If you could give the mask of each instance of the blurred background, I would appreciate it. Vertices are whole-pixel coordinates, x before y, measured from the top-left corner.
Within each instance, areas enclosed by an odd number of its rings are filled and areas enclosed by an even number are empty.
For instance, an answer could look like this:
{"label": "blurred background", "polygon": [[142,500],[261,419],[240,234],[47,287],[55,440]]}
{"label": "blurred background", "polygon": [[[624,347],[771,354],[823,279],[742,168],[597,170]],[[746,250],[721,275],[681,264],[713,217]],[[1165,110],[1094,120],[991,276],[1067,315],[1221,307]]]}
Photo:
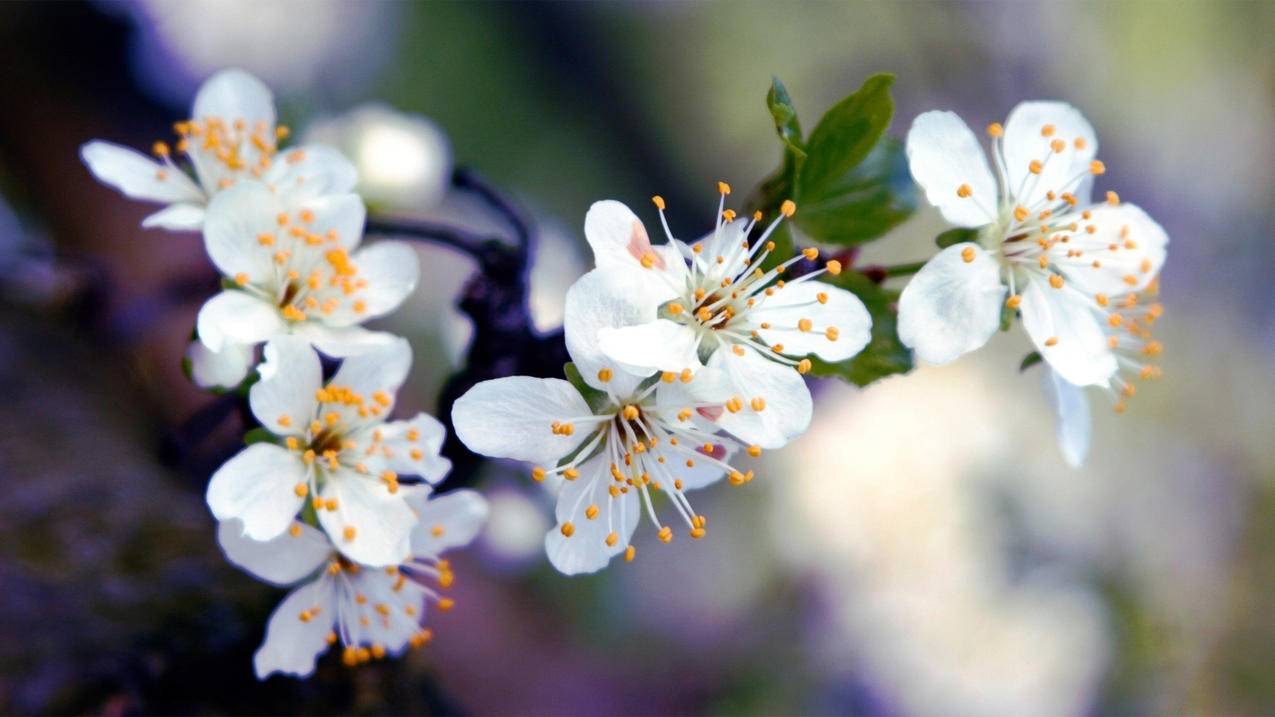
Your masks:
{"label": "blurred background", "polygon": [[[1275,3],[756,3],[474,4],[229,0],[3,3],[0,15],[0,415],[0,713],[281,713],[1054,715],[1275,714],[1275,324],[1274,301]],[[543,331],[559,326],[565,287],[590,265],[580,228],[591,201],[620,198],[653,223],[648,196],[664,195],[675,232],[695,237],[712,222],[718,178],[744,191],[776,167],[780,152],[763,99],[773,74],[784,79],[806,126],[874,71],[897,72],[895,136],[925,109],[953,108],[975,127],[1003,118],[1020,99],[1057,98],[1076,104],[1097,127],[1108,172],[1101,185],[1146,208],[1173,237],[1163,277],[1165,380],[1145,387],[1121,417],[1096,393],[1094,449],[1085,470],[1065,468],[1038,371],[1017,372],[1029,343],[1017,330],[947,368],[924,367],[865,389],[818,382],[813,430],[767,459],[757,481],[693,496],[714,527],[706,540],[659,545],[648,525],[638,532],[638,559],[590,577],[562,578],[542,558],[551,500],[513,466],[485,463],[479,478],[494,510],[479,544],[455,556],[457,608],[430,618],[436,641],[403,659],[350,670],[327,658],[311,680],[254,680],[250,660],[281,591],[260,584],[223,561],[202,496],[208,473],[238,446],[241,416],[220,414],[179,368],[198,306],[217,286],[198,236],[140,229],[149,208],[96,183],[78,161],[78,145],[97,137],[145,149],[185,116],[198,83],[222,66],[242,66],[272,85],[293,133],[340,143],[360,165],[368,201],[380,209],[491,228],[493,217],[445,187],[450,165],[472,166],[515,196],[536,219],[541,241],[531,277],[533,319]],[[447,249],[421,246],[422,288],[384,326],[409,336],[417,356],[403,406],[433,411],[440,388],[462,359],[472,329],[453,303],[474,264]],[[864,253],[885,264],[927,258],[942,221],[928,208]]]}

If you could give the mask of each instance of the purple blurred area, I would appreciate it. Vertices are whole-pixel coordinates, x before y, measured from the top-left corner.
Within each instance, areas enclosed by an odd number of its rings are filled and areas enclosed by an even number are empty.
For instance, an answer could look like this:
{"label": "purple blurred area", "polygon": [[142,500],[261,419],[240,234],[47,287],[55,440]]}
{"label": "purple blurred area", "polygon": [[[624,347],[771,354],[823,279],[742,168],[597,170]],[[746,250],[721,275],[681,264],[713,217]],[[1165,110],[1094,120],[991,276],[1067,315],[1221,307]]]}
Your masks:
{"label": "purple blurred area", "polygon": [[[9,2],[0,11],[0,360],[0,713],[140,714],[827,714],[912,715],[1269,714],[1275,711],[1275,339],[1274,243],[1275,3],[789,3],[439,4],[217,0],[141,2]],[[707,539],[663,545],[640,529],[637,560],[589,577],[560,577],[542,558],[552,501],[515,466],[484,463],[478,484],[493,500],[492,523],[476,545],[454,556],[456,608],[427,617],[436,639],[403,659],[348,669],[329,656],[310,680],[254,679],[250,660],[281,591],[256,583],[222,558],[202,493],[209,473],[241,445],[241,407],[195,389],[179,365],[199,304],[218,287],[198,236],[140,228],[149,208],[96,183],[77,158],[80,144],[96,137],[144,149],[170,135],[203,77],[225,66],[245,67],[272,86],[295,136],[371,101],[431,119],[446,135],[452,156],[428,156],[399,173],[375,164],[395,136],[376,120],[348,146],[370,181],[416,183],[392,192],[396,211],[491,227],[494,221],[462,196],[440,196],[417,175],[455,160],[511,191],[536,218],[542,241],[531,275],[532,311],[542,329],[560,320],[562,293],[591,262],[580,228],[591,201],[618,198],[652,221],[648,196],[664,195],[675,232],[694,236],[712,222],[719,178],[746,192],[780,160],[764,98],[772,76],[783,78],[806,126],[874,71],[896,72],[894,136],[925,109],[954,109],[976,128],[1003,118],[1020,99],[1057,98],[1076,104],[1097,128],[1110,187],[1154,215],[1173,239],[1163,277],[1165,381],[1143,387],[1125,416],[1111,416],[1097,395],[1093,457],[1080,472],[1062,464],[1038,374],[1017,372],[1028,342],[1014,331],[949,367],[927,367],[864,389],[817,383],[815,428],[801,440],[767,455],[758,481],[692,496],[712,523]],[[473,262],[445,249],[421,246],[422,288],[385,326],[410,338],[416,357],[402,411],[431,410],[473,331],[453,305]],[[943,221],[926,209],[864,252],[870,262],[924,260]]]}

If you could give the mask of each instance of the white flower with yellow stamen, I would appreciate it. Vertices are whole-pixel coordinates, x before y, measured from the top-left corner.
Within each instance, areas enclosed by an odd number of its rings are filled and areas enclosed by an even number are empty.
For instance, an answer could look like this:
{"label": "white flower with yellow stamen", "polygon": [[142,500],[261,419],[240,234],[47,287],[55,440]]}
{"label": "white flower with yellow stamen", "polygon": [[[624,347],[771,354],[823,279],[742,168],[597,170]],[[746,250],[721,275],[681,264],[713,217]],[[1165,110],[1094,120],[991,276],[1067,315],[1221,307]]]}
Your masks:
{"label": "white flower with yellow stamen", "polygon": [[382,242],[359,249],[366,209],[354,193],[313,198],[291,209],[279,195],[261,182],[245,181],[213,197],[204,229],[205,245],[209,256],[231,286],[204,304],[196,321],[199,339],[213,355],[233,352],[236,345],[252,345],[283,333],[303,336],[324,353],[337,357],[347,356],[393,339],[390,335],[366,330],[358,324],[393,311],[415,288],[420,268],[414,251],[402,242]]}
{"label": "white flower with yellow stamen", "polygon": [[1091,126],[1075,108],[1060,102],[1024,102],[1014,109],[1005,125],[990,124],[993,166],[989,165],[974,133],[954,113],[942,111],[924,113],[914,121],[906,143],[912,176],[947,220],[960,227],[979,228],[977,243],[966,242],[947,247],[924,265],[900,296],[898,329],[901,340],[929,363],[945,363],[982,346],[999,327],[1003,307],[1021,312],[1023,325],[1042,356],[1066,382],[1080,386],[1105,384],[1117,370],[1118,360],[1109,347],[1105,329],[1110,303],[1148,286],[1164,262],[1169,237],[1141,208],[1121,202],[1115,192],[1107,192],[1103,203],[1090,204],[1092,177],[1106,172],[1103,163],[1096,160],[1097,141]]}
{"label": "white flower with yellow stamen", "polygon": [[776,246],[768,238],[782,220],[796,211],[790,200],[754,242],[748,239],[762,217],[758,214],[741,221],[724,205],[730,186],[719,182],[721,197],[714,232],[690,247],[673,236],[664,218],[664,199],[655,197],[668,244],[653,246],[642,222],[623,204],[611,200],[594,203],[586,216],[585,234],[595,254],[600,285],[619,282],[621,276],[632,277],[634,303],[646,306],[642,320],[599,332],[599,347],[613,362],[638,375],[659,371],[696,371],[703,363],[721,370],[740,392],[777,408],[767,416],[794,418],[780,423],[767,421],[779,444],[805,430],[811,410],[809,393],[798,374],[810,370],[812,355],[829,362],[847,361],[870,342],[871,317],[859,299],[848,291],[813,280],[825,272],[840,273],[841,265],[836,260],[788,282],[781,277],[794,263],[818,258],[818,250],[811,247],[767,271],[760,268]]}
{"label": "white flower with yellow stamen", "polygon": [[192,118],[175,124],[178,139],[174,145],[157,141],[153,148],[157,161],[131,149],[98,139],[82,146],[80,155],[92,173],[101,181],[116,188],[130,198],[168,205],[144,220],[143,226],[179,230],[198,230],[205,221],[207,204],[217,193],[245,179],[258,180],[273,188],[286,203],[295,203],[326,194],[343,194],[352,191],[358,177],[352,164],[333,148],[319,145],[301,147],[280,153],[278,143],[288,135],[287,127],[277,126],[272,93],[260,80],[241,70],[223,70],[207,80],[197,94],[192,110]]}
{"label": "white flower with yellow stamen", "polygon": [[319,357],[303,339],[284,336],[267,343],[259,381],[249,391],[251,409],[264,428],[283,439],[283,445],[266,442],[253,444],[228,461],[213,475],[207,490],[207,501],[217,520],[239,519],[246,538],[266,541],[281,535],[308,504],[343,555],[358,563],[375,566],[399,564],[407,555],[409,534],[416,520],[407,501],[407,486],[399,485],[399,475],[414,475],[435,484],[450,470],[450,462],[439,454],[446,430],[435,418],[423,413],[408,421],[385,422],[394,406],[394,395],[408,373],[412,354],[405,339],[345,360],[331,380],[324,384]]}
{"label": "white flower with yellow stamen", "polygon": [[[1162,344],[1152,336],[1152,325],[1163,314],[1163,306],[1153,300],[1158,291],[1158,278],[1144,292],[1127,294],[1117,303],[1106,303],[1111,311],[1106,323],[1107,343],[1120,368],[1107,380],[1099,386],[1111,401],[1115,412],[1124,413],[1128,400],[1136,394],[1135,381],[1161,378],[1161,368],[1153,362],[1162,352]],[[1046,390],[1058,415],[1057,436],[1065,461],[1073,467],[1080,467],[1086,460],[1091,441],[1092,423],[1089,404],[1083,387],[1069,383],[1050,368],[1046,380]]]}
{"label": "white flower with yellow stamen", "polygon": [[361,565],[336,552],[323,532],[303,522],[293,522],[284,533],[267,541],[255,541],[245,536],[237,520],[220,523],[218,540],[230,561],[264,581],[284,587],[312,578],[289,594],[274,611],[267,627],[266,638],[253,659],[259,680],[277,672],[303,677],[313,672],[317,656],[340,642],[343,662],[349,666],[392,655],[427,643],[433,633],[421,625],[429,601],[441,610],[449,610],[455,602],[439,592],[453,584],[454,574],[448,561],[439,557],[447,550],[469,544],[487,520],[487,503],[476,491],[460,490],[432,497],[427,488],[415,490],[406,500],[418,521],[410,536],[410,553],[401,564],[377,567]]}
{"label": "white flower with yellow stamen", "polygon": [[757,438],[772,438],[761,418],[773,411],[761,398],[737,396],[719,371],[709,366],[693,376],[689,370],[642,377],[627,372],[597,348],[599,331],[632,324],[655,310],[652,304],[632,301],[642,282],[636,277],[590,272],[568,292],[565,319],[566,345],[582,378],[593,390],[586,396],[568,381],[517,376],[480,382],[456,402],[451,416],[458,438],[477,454],[532,462],[534,479],[560,483],[556,512],[558,525],[546,535],[546,549],[552,565],[567,575],[601,570],[615,555],[635,556],[631,538],[644,509],[666,543],[672,540],[673,528],[658,519],[654,500],[663,492],[694,538],[705,535],[706,519],[693,509],[685,493],[712,484],[727,474],[734,485],[751,481],[752,473],[731,468],[727,459],[739,448],[756,458],[762,451]]}

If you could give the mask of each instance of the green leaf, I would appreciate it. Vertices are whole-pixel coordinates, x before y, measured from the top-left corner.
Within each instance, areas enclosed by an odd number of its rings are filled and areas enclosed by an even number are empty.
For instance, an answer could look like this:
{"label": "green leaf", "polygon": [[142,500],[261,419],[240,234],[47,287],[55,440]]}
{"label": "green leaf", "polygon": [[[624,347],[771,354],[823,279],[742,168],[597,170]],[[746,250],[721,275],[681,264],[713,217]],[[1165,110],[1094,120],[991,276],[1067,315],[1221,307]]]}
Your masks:
{"label": "green leaf", "polygon": [[878,74],[869,78],[860,89],[829,109],[812,132],[805,146],[807,157],[800,171],[797,184],[801,196],[798,203],[805,203],[810,199],[825,196],[829,187],[837,182],[864,159],[878,142],[892,118],[893,106],[890,90],[894,77],[888,74]]}
{"label": "green leaf", "polygon": [[[778,77],[774,77],[770,89],[767,94],[767,106],[774,121],[777,133],[785,146],[785,169],[796,168],[806,157],[801,128],[793,105],[786,89]],[[788,166],[791,161],[793,166]]]}
{"label": "green leaf", "polygon": [[564,367],[564,374],[567,380],[579,392],[591,409],[596,410],[605,405],[609,399],[606,393],[591,386],[585,381],[574,363],[566,363]]}
{"label": "green leaf", "polygon": [[979,230],[977,229],[958,227],[943,232],[935,238],[936,245],[940,248],[946,248],[957,244],[969,242],[977,242]]}
{"label": "green leaf", "polygon": [[245,433],[244,438],[245,445],[251,445],[257,443],[277,443],[277,437],[273,434],[263,427],[256,427]]}
{"label": "green leaf", "polygon": [[1020,372],[1024,372],[1028,369],[1042,362],[1043,358],[1041,354],[1037,351],[1034,351],[1027,354],[1023,359],[1019,367]]}
{"label": "green leaf", "polygon": [[881,139],[861,163],[851,166],[845,173],[826,184],[818,193],[812,193],[808,185],[801,183],[801,195],[794,221],[802,232],[821,242],[845,246],[858,245],[879,237],[911,216],[916,207],[916,189],[909,172],[902,142],[886,137]]}
{"label": "green leaf", "polygon": [[872,339],[863,351],[848,361],[832,364],[811,357],[813,374],[817,376],[835,376],[859,386],[866,386],[884,377],[894,374],[906,373],[914,367],[911,353],[900,341],[897,334],[897,291],[885,289],[858,272],[847,271],[835,277],[828,277],[829,283],[852,292],[862,300],[873,318]]}

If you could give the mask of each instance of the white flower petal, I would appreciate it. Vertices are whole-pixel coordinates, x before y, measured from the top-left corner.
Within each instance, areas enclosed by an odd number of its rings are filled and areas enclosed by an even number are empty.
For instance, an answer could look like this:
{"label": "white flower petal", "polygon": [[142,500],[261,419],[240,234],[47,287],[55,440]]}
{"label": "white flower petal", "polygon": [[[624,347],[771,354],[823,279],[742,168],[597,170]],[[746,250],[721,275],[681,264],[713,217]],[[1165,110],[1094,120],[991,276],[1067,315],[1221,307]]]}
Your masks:
{"label": "white flower petal", "polygon": [[437,557],[449,549],[466,546],[475,538],[485,525],[489,512],[487,501],[478,492],[471,490],[457,490],[446,493],[430,495],[421,490],[407,499],[418,515],[418,524],[413,530],[411,538],[411,554],[416,557]]}
{"label": "white flower petal", "polygon": [[[415,289],[419,278],[419,257],[409,245],[401,242],[384,241],[359,249],[352,257],[352,262],[358,271],[358,278],[366,280],[367,286],[349,297],[352,301],[341,303],[336,310],[324,317],[324,321],[335,326],[350,325],[385,315],[398,308]],[[354,301],[359,302],[360,311],[356,311]]]}
{"label": "white flower petal", "polygon": [[95,140],[81,146],[80,156],[92,174],[100,181],[117,189],[127,197],[139,200],[167,203],[188,202],[202,204],[205,198],[203,193],[186,174],[171,167],[167,167],[132,149],[105,141]]}
{"label": "white flower petal", "polygon": [[264,182],[277,188],[287,203],[296,203],[327,195],[340,195],[352,193],[358,181],[358,173],[353,164],[336,148],[316,144],[290,149],[280,154],[262,178]]}
{"label": "white flower petal", "polygon": [[193,119],[217,118],[231,125],[237,120],[244,120],[249,128],[255,128],[256,122],[264,122],[268,133],[273,133],[276,117],[272,93],[259,79],[240,69],[226,69],[217,73],[204,82],[197,93],[192,110]]}
{"label": "white flower petal", "polygon": [[254,362],[254,347],[250,345],[229,343],[225,344],[220,352],[213,352],[200,341],[196,340],[189,343],[185,355],[190,364],[191,377],[200,388],[231,388],[239,385],[247,375]]}
{"label": "white flower petal", "polygon": [[625,327],[600,329],[597,334],[598,346],[604,354],[628,372],[638,376],[648,375],[655,371],[668,371],[681,372],[684,368],[695,372],[702,365],[698,357],[699,336],[696,331],[685,325],[665,319],[658,319],[648,323]]}
{"label": "white flower petal", "polygon": [[[800,355],[813,354],[826,361],[835,362],[847,360],[861,351],[871,340],[872,319],[863,303],[851,292],[820,282],[807,281],[788,285],[769,296],[760,296],[758,305],[747,314],[751,328],[756,330],[767,345],[783,344],[785,355]],[[811,322],[809,328],[802,330],[803,320]],[[831,339],[828,333],[829,327],[836,330]],[[764,323],[770,328],[761,328]]]}
{"label": "white flower petal", "polygon": [[211,478],[207,489],[206,498],[214,517],[222,521],[236,519],[242,520],[245,535],[256,540],[269,540],[283,533],[292,523],[304,500],[295,490],[296,485],[306,482],[307,470],[299,457],[279,446],[267,443],[256,443],[248,447],[221,466]]}
{"label": "white flower petal", "polygon": [[1073,468],[1080,468],[1084,464],[1091,444],[1092,420],[1089,405],[1083,389],[1068,382],[1051,369],[1047,369],[1045,379],[1046,391],[1057,414],[1056,434],[1060,449],[1067,464]]}
{"label": "white flower petal", "polygon": [[[1051,101],[1022,102],[1011,112],[1004,129],[1003,150],[1011,195],[1016,203],[1034,212],[1045,207],[1047,192],[1076,192],[1078,180],[1088,176],[1089,166],[1096,154],[1098,143],[1093,128],[1081,113],[1067,103]],[[1032,161],[1041,161],[1041,171],[1037,176],[1029,172]],[[1062,153],[1055,152],[1050,145],[1056,140],[1061,141]]]}
{"label": "white flower petal", "polygon": [[480,382],[454,403],[452,421],[458,438],[473,452],[495,458],[513,458],[549,468],[577,447],[583,439],[584,430],[570,436],[555,434],[552,429],[552,423],[592,415],[592,411],[576,389],[564,380],[515,376]]}
{"label": "white flower petal", "polygon": [[222,274],[228,277],[246,276],[249,283],[259,284],[273,278],[278,269],[270,259],[276,248],[262,245],[257,238],[263,234],[276,237],[282,234],[276,218],[285,210],[282,202],[263,183],[244,181],[217,193],[209,203],[204,225],[204,244],[210,258]]}
{"label": "white flower petal", "polygon": [[[394,396],[405,380],[410,369],[412,358],[410,343],[405,338],[397,337],[385,346],[377,346],[344,359],[330,383],[349,388],[355,393],[363,396],[370,402],[374,394],[380,391],[388,394],[392,402]],[[388,405],[384,411],[388,414],[391,409]]]}
{"label": "white flower petal", "polygon": [[206,215],[205,207],[201,204],[187,203],[174,204],[148,216],[143,221],[141,225],[145,228],[157,227],[171,231],[195,231],[202,228]]}
{"label": "white flower petal", "polygon": [[594,252],[596,265],[600,269],[614,268],[633,272],[642,278],[658,304],[677,297],[680,277],[685,273],[685,265],[677,255],[655,250],[643,224],[627,206],[615,200],[605,200],[594,203],[587,212],[585,222],[585,236]]}
{"label": "white flower petal", "polygon": [[1056,290],[1042,277],[1034,277],[1023,286],[1021,310],[1022,322],[1037,349],[1054,370],[1065,380],[1078,386],[1103,385],[1117,369],[1116,359],[1108,347],[1105,334],[1091,300],[1068,286]]}
{"label": "white flower petal", "polygon": [[353,251],[361,241],[366,218],[366,205],[358,194],[327,195],[311,198],[299,205],[301,209],[308,210],[315,216],[309,224],[310,231],[326,238],[335,235],[335,245],[348,251]]}
{"label": "white flower petal", "polygon": [[[639,498],[634,490],[612,498],[608,490],[611,480],[605,457],[601,453],[580,466],[580,477],[573,481],[564,481],[555,511],[559,523],[545,535],[546,552],[551,564],[563,574],[572,575],[596,572],[606,566],[611,558],[625,550],[640,519]],[[596,506],[597,513],[594,519],[587,518],[590,506]],[[607,536],[613,532],[617,535],[612,545],[607,545]],[[564,535],[564,525],[571,522],[570,536]]]}
{"label": "white flower petal", "polygon": [[331,475],[321,494],[325,501],[336,499],[336,510],[323,509],[318,511],[319,521],[338,550],[353,561],[372,567],[396,565],[408,560],[411,531],[416,522],[416,516],[406,502],[402,492],[391,494],[387,485],[377,476],[364,476],[345,469],[341,469]]}
{"label": "white flower petal", "polygon": [[[1062,266],[1068,280],[1084,292],[1091,294],[1103,293],[1112,296],[1143,290],[1157,277],[1167,255],[1168,235],[1160,225],[1135,204],[1121,204],[1117,206],[1104,205],[1093,208],[1087,225],[1095,226],[1095,233],[1075,232],[1068,244],[1057,243],[1055,253],[1057,263]],[[1067,247],[1083,249],[1084,255],[1076,259],[1066,258]]]}
{"label": "white flower petal", "polygon": [[[924,189],[928,201],[937,208],[948,222],[963,227],[979,227],[993,222],[997,214],[998,188],[984,152],[973,132],[957,115],[949,111],[931,111],[919,115],[914,121],[907,137],[906,148],[910,171],[915,181]],[[963,185],[971,191],[964,197]]]}
{"label": "white flower petal", "polygon": [[236,520],[221,521],[218,526],[218,541],[228,560],[232,563],[264,581],[281,587],[298,582],[320,568],[333,554],[332,545],[323,531],[298,521],[277,537],[264,542],[244,537],[242,523]]}
{"label": "white flower petal", "polygon": [[292,325],[291,334],[304,338],[325,355],[335,358],[344,358],[383,349],[399,340],[398,336],[388,332],[374,331],[358,326],[333,327],[314,321],[308,321]]}
{"label": "white flower petal", "polygon": [[[713,420],[716,425],[744,441],[768,449],[779,448],[805,431],[809,425],[812,413],[812,402],[809,390],[796,369],[767,359],[753,349],[744,348],[741,355],[735,352],[732,347],[724,347],[714,353],[707,365],[721,371],[720,378],[733,388],[742,406],[736,413],[725,409]],[[756,398],[763,399],[763,409],[757,412],[752,405]]]}
{"label": "white flower petal", "polygon": [[[600,335],[603,330],[651,323],[657,318],[658,303],[643,295],[643,280],[630,272],[612,269],[595,269],[577,280],[567,292],[564,311],[564,329],[567,349],[585,381],[594,387],[621,396],[629,395],[649,372],[635,374],[627,372],[617,361],[602,352]],[[611,370],[611,380],[600,381],[599,371]]]}
{"label": "white flower petal", "polygon": [[924,265],[902,292],[899,303],[898,332],[901,341],[914,350],[919,358],[933,364],[947,363],[984,345],[998,329],[1006,289],[1000,282],[998,261],[973,243],[962,243],[944,249]]}
{"label": "white flower petal", "polygon": [[[327,638],[337,617],[337,606],[334,599],[335,591],[327,588],[321,578],[295,589],[273,612],[267,627],[265,640],[254,656],[254,666],[257,677],[262,680],[276,672],[302,677],[310,675],[314,670],[316,658],[328,649]],[[318,608],[317,617],[302,621],[301,614]]]}
{"label": "white flower petal", "polygon": [[265,301],[242,291],[226,290],[209,299],[202,307],[197,318],[197,332],[201,341],[213,352],[221,351],[227,343],[253,345],[278,334],[285,333],[287,328],[276,307]]}
{"label": "white flower petal", "polygon": [[440,421],[427,413],[419,413],[411,420],[386,423],[380,428],[382,436],[382,446],[390,451],[390,455],[383,459],[384,467],[399,474],[419,476],[431,484],[438,484],[450,471],[452,463],[439,454],[446,437],[446,429]]}
{"label": "white flower petal", "polygon": [[263,351],[263,362],[259,368],[261,379],[249,389],[250,406],[258,421],[268,430],[278,435],[304,435],[310,422],[316,417],[318,403],[315,394],[322,385],[322,367],[319,357],[305,339],[289,336],[280,336],[268,341]]}

